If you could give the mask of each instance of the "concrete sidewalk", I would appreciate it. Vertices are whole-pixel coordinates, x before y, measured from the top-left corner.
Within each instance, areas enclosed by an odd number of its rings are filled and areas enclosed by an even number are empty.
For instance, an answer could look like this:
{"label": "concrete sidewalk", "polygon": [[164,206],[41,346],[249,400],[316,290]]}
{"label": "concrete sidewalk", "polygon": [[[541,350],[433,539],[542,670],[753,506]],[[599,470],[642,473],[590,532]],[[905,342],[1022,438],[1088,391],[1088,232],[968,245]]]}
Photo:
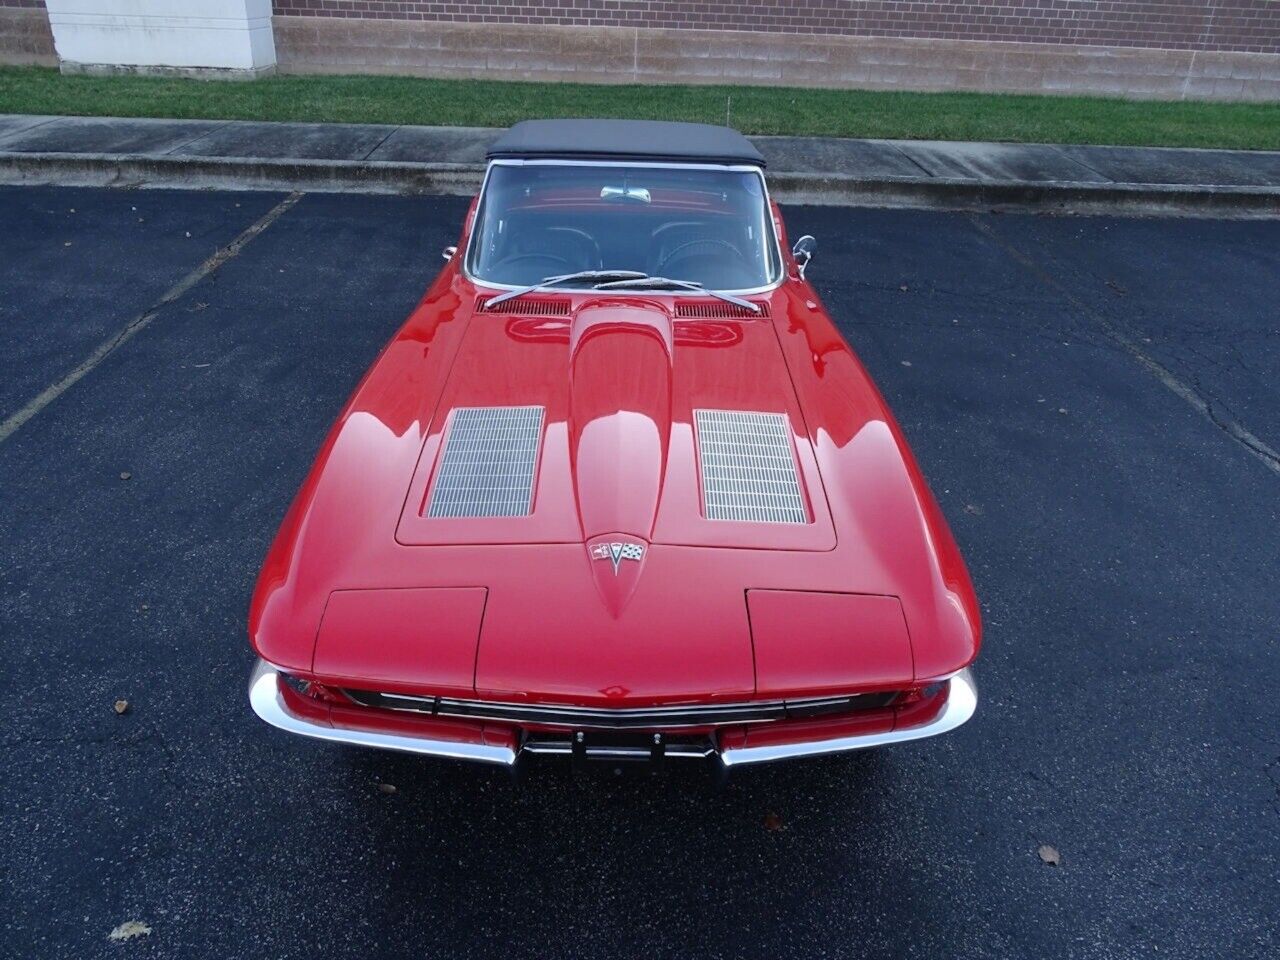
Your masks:
{"label": "concrete sidewalk", "polygon": [[[768,159],[770,184],[777,199],[792,203],[959,208],[1049,209],[1079,212],[1125,212],[1266,216],[1280,215],[1280,152],[923,141],[902,141],[763,136],[751,138]],[[472,193],[480,181],[486,146],[500,131],[481,128],[0,115],[0,183],[47,183],[141,187],[212,187],[449,194]]]}

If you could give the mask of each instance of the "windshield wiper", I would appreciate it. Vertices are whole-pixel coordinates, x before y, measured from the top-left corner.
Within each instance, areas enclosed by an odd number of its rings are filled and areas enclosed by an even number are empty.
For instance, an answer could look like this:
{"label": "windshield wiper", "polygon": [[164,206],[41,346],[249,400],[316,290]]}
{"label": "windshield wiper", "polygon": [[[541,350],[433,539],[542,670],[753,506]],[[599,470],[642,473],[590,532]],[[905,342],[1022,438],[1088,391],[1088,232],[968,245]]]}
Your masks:
{"label": "windshield wiper", "polygon": [[508,291],[487,300],[484,305],[484,310],[506,301],[559,284],[578,281],[604,281],[591,284],[595,290],[647,289],[678,289],[703,293],[760,314],[762,308],[757,304],[725,292],[706,288],[701,284],[695,282],[662,277],[653,277],[639,271],[602,269],[582,271],[563,275],[547,277],[534,284]]}
{"label": "windshield wiper", "polygon": [[642,272],[627,270],[588,270],[563,275],[547,277],[534,284],[508,291],[487,300],[484,305],[484,309],[488,309],[500,303],[542,290],[547,287],[569,282],[588,280],[606,280],[610,278],[623,282],[644,279],[647,275]]}
{"label": "windshield wiper", "polygon": [[641,276],[596,284],[595,288],[600,290],[619,289],[679,289],[700,292],[747,309],[758,315],[762,308],[757,304],[725,292],[706,288],[701,284],[694,282],[661,277]]}

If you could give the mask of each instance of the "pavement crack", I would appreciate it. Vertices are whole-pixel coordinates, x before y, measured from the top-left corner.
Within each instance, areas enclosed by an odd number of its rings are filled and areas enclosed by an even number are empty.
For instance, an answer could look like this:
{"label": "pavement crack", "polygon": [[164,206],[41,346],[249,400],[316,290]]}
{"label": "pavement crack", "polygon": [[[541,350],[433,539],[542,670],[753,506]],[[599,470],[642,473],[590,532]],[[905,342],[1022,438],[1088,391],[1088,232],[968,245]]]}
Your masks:
{"label": "pavement crack", "polygon": [[1212,398],[1204,394],[1194,381],[1188,383],[1143,349],[1140,343],[1102,313],[1077,297],[1063,284],[1033,259],[1008,241],[978,216],[969,213],[969,219],[977,231],[997,245],[1043,284],[1057,292],[1078,311],[1101,326],[1107,337],[1128,354],[1166,387],[1203,416],[1218,429],[1237,443],[1274,473],[1280,476],[1280,454],[1233,417],[1223,415],[1216,410]]}
{"label": "pavement crack", "polygon": [[909,153],[891,141],[880,141],[887,144],[899,155],[921,171],[927,177],[933,179],[937,176],[934,172],[928,169]]}
{"label": "pavement crack", "polygon": [[48,117],[42,121],[25,126],[12,131],[0,137],[0,145],[16,140],[20,140],[25,134],[54,122],[66,119],[66,117],[56,115]]}
{"label": "pavement crack", "polygon": [[175,155],[178,151],[183,150],[216,132],[220,131],[230,125],[230,121],[225,121],[211,128],[188,140],[177,144],[162,152],[162,156]]}
{"label": "pavement crack", "polygon": [[368,162],[375,152],[381,148],[393,134],[402,128],[399,126],[393,126],[388,133],[379,140],[361,159]]}
{"label": "pavement crack", "polygon": [[4,442],[26,423],[104,361],[121,346],[152,322],[163,308],[175,301],[240,253],[249,243],[263,232],[302,198],[302,192],[293,192],[171,287],[154,303],[100,344],[78,365],[48,386],[24,406],[0,424],[0,443]]}
{"label": "pavement crack", "polygon": [[1116,181],[1079,157],[1069,155],[1057,144],[1049,144],[1050,148],[1060,156],[1065,159],[1081,167],[1102,178],[1102,182],[1111,183],[1117,182]]}

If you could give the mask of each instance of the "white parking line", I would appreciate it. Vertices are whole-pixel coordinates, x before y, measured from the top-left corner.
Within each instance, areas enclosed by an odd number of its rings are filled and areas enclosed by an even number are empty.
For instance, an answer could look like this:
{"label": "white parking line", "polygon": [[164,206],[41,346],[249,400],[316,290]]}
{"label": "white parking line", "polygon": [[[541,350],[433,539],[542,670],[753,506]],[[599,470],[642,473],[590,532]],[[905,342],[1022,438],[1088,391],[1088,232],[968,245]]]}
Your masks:
{"label": "white parking line", "polygon": [[239,254],[246,245],[259,235],[300,200],[304,193],[294,192],[287,197],[166,291],[161,298],[105,341],[98,345],[85,360],[47,387],[15,413],[0,423],[0,442],[3,442],[68,389],[105,360],[114,351],[151,323],[164,307],[180,297],[200,281]]}
{"label": "white parking line", "polygon": [[978,216],[970,213],[969,219],[976,229],[1006,251],[1011,257],[1039,279],[1045,285],[1055,290],[1077,309],[1097,322],[1103,329],[1108,338],[1126,352],[1168,389],[1211,422],[1217,428],[1245,448],[1247,452],[1275,473],[1280,474],[1280,454],[1236,419],[1217,408],[1194,388],[1153,357],[1122,329],[1100,312],[1079,299],[1034,260],[1001,236]]}

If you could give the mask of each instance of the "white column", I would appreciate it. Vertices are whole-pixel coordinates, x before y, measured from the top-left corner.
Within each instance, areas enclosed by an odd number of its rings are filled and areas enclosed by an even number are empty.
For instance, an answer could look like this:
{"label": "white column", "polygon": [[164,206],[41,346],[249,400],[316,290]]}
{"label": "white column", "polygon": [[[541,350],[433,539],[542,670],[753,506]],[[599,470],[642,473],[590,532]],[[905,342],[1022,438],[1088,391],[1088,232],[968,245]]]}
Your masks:
{"label": "white column", "polygon": [[276,58],[271,22],[271,0],[54,0],[46,0],[54,41],[63,72],[129,72],[207,76],[253,77],[275,72]]}

